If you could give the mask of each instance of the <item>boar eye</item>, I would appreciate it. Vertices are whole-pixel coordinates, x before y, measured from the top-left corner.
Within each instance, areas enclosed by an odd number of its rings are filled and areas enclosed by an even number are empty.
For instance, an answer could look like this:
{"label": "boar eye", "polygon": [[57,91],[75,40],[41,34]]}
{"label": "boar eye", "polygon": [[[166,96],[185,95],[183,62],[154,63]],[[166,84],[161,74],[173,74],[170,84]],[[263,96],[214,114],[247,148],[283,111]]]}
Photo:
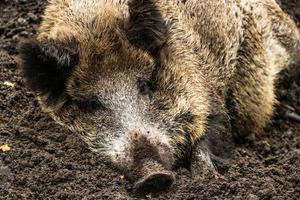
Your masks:
{"label": "boar eye", "polygon": [[104,106],[99,100],[95,99],[79,99],[81,100],[76,99],[71,101],[79,108],[77,109],[79,109],[84,112],[88,112],[90,113],[101,110],[105,110],[105,108]]}
{"label": "boar eye", "polygon": [[145,80],[141,80],[141,79],[137,81],[137,84],[140,94],[145,95],[149,95],[151,98],[153,91],[153,90],[150,82]]}

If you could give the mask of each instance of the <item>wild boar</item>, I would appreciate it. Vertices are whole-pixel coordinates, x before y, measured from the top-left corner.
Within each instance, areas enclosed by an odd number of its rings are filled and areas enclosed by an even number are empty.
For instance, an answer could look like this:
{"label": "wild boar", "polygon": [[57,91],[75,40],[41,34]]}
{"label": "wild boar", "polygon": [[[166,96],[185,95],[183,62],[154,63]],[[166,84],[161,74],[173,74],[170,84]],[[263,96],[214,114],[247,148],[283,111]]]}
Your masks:
{"label": "wild boar", "polygon": [[213,168],[228,148],[226,141],[230,137],[240,138],[253,134],[258,134],[271,119],[276,101],[274,86],[277,73],[299,59],[300,45],[300,36],[295,24],[280,8],[274,0],[210,0],[85,0],[50,0],[45,12],[36,38],[20,44],[21,66],[25,78],[29,86],[37,95],[42,108],[58,123],[81,135],[90,148],[125,172],[127,177],[133,184],[134,192],[143,193],[164,190],[171,186],[175,179],[172,169],[177,166],[191,167],[200,161]]}

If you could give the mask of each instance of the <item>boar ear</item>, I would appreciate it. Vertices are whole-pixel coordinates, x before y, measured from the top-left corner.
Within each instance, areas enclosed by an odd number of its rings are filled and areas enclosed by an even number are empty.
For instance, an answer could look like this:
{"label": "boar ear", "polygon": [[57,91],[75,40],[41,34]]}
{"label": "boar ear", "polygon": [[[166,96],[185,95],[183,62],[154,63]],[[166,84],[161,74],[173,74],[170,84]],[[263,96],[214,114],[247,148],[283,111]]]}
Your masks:
{"label": "boar ear", "polygon": [[66,81],[75,65],[77,65],[79,61],[78,55],[70,50],[63,47],[64,46],[53,41],[39,42],[33,39],[22,42],[19,46],[19,50],[21,61],[20,66],[26,81],[29,87],[34,91],[42,95],[46,96],[48,101],[55,101],[64,93],[65,89]]}
{"label": "boar ear", "polygon": [[126,33],[129,39],[129,41],[135,45],[154,53],[165,43],[167,35],[167,29],[163,18],[159,8],[155,5],[154,0],[131,0],[128,2],[129,12],[129,19],[126,25]]}

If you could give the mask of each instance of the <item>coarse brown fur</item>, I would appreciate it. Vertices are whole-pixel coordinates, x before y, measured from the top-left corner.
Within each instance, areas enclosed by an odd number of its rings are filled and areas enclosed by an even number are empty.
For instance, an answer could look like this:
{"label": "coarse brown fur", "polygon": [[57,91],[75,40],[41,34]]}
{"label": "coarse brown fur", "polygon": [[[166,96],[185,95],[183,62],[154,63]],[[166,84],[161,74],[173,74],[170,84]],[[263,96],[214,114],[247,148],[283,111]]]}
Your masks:
{"label": "coarse brown fur", "polygon": [[[104,1],[92,0],[50,0],[43,19],[36,41],[27,42],[20,47],[24,72],[29,84],[38,94],[43,108],[58,122],[81,134],[93,150],[101,152],[114,161],[125,165],[135,159],[135,154],[127,150],[129,141],[135,141],[132,132],[146,135],[152,145],[157,146],[157,155],[162,162],[171,165],[190,159],[192,151],[203,152],[193,159],[206,159],[206,155],[217,153],[222,147],[222,138],[230,137],[230,132],[237,138],[259,133],[271,119],[277,102],[274,92],[274,84],[278,72],[299,60],[300,44],[300,34],[295,24],[280,8],[274,0],[241,0],[237,1],[225,0],[204,1],[194,0],[181,1],[177,0],[108,0]],[[117,147],[106,147],[119,139],[122,143],[122,154]],[[207,140],[207,144],[200,143]]]}

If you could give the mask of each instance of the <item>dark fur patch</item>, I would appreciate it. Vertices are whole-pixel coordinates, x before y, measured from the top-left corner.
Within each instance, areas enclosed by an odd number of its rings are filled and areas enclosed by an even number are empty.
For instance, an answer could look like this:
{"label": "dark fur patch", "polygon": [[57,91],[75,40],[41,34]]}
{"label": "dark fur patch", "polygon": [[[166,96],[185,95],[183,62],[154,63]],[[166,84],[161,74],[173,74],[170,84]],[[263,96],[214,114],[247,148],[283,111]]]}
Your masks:
{"label": "dark fur patch", "polygon": [[229,117],[223,107],[218,104],[220,103],[215,102],[212,107],[213,107],[212,111],[207,120],[208,128],[205,134],[198,143],[195,148],[203,151],[204,152],[208,152],[211,159],[213,163],[217,170],[221,173],[227,170],[230,164],[230,160],[232,155],[232,151],[234,147],[234,144],[231,135],[231,128],[230,121]]}
{"label": "dark fur patch", "polygon": [[74,66],[79,63],[79,59],[78,54],[65,47],[61,44],[57,43],[53,41],[48,41],[40,43],[36,40],[29,40],[20,44],[19,49],[21,60],[21,69],[28,85],[32,90],[41,94],[47,96],[48,103],[54,102],[63,94],[65,90],[66,80],[70,75]]}
{"label": "dark fur patch", "polygon": [[139,92],[143,95],[148,95],[150,98],[151,99],[153,95],[153,90],[154,90],[152,85],[150,81],[145,80],[141,79],[140,78],[137,82],[137,86],[139,90]]}
{"label": "dark fur patch", "polygon": [[181,151],[180,156],[181,157],[178,157],[174,165],[174,168],[183,167],[190,170],[192,159],[193,148],[191,134],[189,128],[185,125],[190,125],[194,123],[195,118],[195,114],[194,116],[191,111],[189,111],[182,113],[182,114],[175,117],[174,120],[175,124],[182,124],[183,126],[183,130],[181,133],[177,130],[176,129],[176,134],[180,134],[185,137],[186,140],[185,143],[177,143],[177,149]]}
{"label": "dark fur patch", "polygon": [[167,28],[161,14],[159,10],[155,4],[152,0],[132,0],[128,2],[130,17],[128,22],[125,27],[129,41],[135,45],[144,49],[148,50],[150,53],[155,54],[158,49],[165,43],[167,35]]}
{"label": "dark fur patch", "polygon": [[194,122],[195,118],[195,116],[189,111],[186,112],[180,115],[175,117],[174,121],[178,123],[186,123],[190,124]]}

